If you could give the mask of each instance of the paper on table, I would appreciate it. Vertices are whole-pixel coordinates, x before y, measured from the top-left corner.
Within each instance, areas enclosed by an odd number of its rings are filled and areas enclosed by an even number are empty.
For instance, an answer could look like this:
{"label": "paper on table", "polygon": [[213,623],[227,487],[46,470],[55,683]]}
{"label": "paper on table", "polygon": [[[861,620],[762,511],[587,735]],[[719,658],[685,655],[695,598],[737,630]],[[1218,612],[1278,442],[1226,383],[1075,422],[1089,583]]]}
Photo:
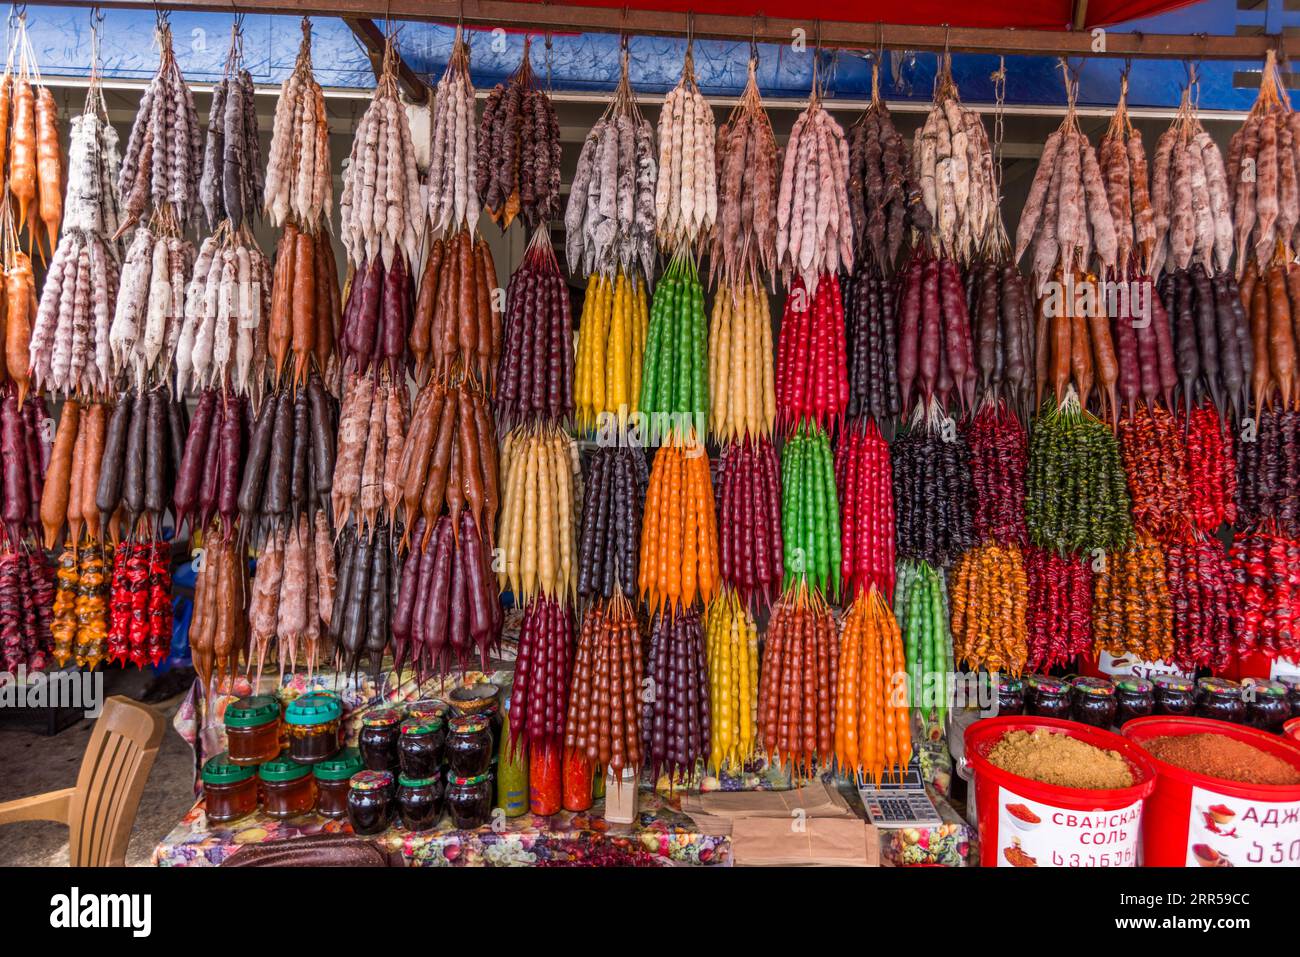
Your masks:
{"label": "paper on table", "polygon": [[760,817],[746,817],[734,821],[731,838],[734,864],[745,866],[810,865],[879,866],[878,830],[858,818],[805,818],[795,826],[790,818]]}
{"label": "paper on table", "polygon": [[701,815],[738,819],[744,817],[762,816],[789,819],[794,809],[802,809],[805,817],[840,817],[860,820],[849,807],[847,802],[834,786],[821,781],[814,781],[802,787],[786,791],[756,791],[691,793],[682,795],[682,811],[697,819]]}

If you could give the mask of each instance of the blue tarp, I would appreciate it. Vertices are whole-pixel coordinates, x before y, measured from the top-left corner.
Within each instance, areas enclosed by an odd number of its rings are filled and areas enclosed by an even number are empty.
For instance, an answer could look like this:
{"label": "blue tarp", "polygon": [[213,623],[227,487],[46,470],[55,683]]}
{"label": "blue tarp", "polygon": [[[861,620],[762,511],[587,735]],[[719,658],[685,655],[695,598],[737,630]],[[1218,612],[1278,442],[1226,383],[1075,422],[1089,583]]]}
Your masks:
{"label": "blue tarp", "polygon": [[[862,98],[870,93],[870,62],[861,52],[796,50],[790,45],[760,45],[760,85],[765,96],[806,97],[816,55],[831,96]],[[611,91],[619,74],[619,37],[609,35],[574,34],[554,37],[549,56],[540,36],[532,44],[533,67],[556,91]],[[1284,12],[1284,0],[1267,0],[1259,11],[1237,11],[1236,0],[1204,0],[1199,4],[1113,29],[1176,34],[1232,34],[1239,24],[1258,24],[1273,32],[1300,23],[1300,13]],[[84,76],[90,59],[90,8],[28,7],[29,33],[43,72],[54,75]],[[151,10],[107,10],[102,44],[104,75],[113,78],[147,79],[156,67]],[[178,59],[189,80],[216,80],[222,71],[234,15],[230,14],[177,12],[170,15]],[[248,14],[243,25],[245,62],[259,83],[278,84],[292,68],[301,36],[298,18]],[[374,83],[368,58],[344,22],[327,18],[314,21],[313,58],[319,80],[329,87],[370,88]],[[664,92],[677,82],[686,41],[659,37],[631,37],[629,44],[633,87],[642,93]],[[1054,57],[1008,57],[1007,103],[1022,105],[1061,105],[1064,101],[1061,73]],[[749,43],[695,41],[695,61],[700,85],[708,95],[735,95],[745,83]],[[1179,61],[1138,60],[1131,65],[1130,104],[1143,107],[1177,107],[1189,66]],[[472,72],[477,86],[489,86],[507,77],[518,65],[524,42],[523,35],[473,30],[470,35]],[[416,71],[436,81],[452,48],[452,27],[406,21],[400,25],[401,53]],[[1254,90],[1233,87],[1233,72],[1259,70],[1259,63],[1206,62],[1196,65],[1202,109],[1245,110],[1254,102]],[[929,100],[937,56],[890,53],[884,93],[890,100]],[[1117,100],[1123,60],[1100,58],[1072,62],[1079,71],[1081,105],[1110,106]],[[954,56],[954,73],[963,99],[976,103],[994,100],[991,75],[999,58],[985,55]]]}

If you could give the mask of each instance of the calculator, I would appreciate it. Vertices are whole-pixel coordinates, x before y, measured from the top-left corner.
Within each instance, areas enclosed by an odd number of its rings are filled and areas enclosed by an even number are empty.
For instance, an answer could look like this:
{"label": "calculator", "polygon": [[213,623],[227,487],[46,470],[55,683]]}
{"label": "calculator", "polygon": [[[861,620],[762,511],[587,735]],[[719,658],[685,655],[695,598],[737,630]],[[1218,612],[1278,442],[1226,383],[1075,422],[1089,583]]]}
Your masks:
{"label": "calculator", "polygon": [[896,828],[924,825],[935,825],[943,823],[935,806],[926,793],[922,780],[918,761],[914,756],[901,781],[882,781],[878,784],[868,781],[859,783],[859,793],[872,825],[883,828]]}

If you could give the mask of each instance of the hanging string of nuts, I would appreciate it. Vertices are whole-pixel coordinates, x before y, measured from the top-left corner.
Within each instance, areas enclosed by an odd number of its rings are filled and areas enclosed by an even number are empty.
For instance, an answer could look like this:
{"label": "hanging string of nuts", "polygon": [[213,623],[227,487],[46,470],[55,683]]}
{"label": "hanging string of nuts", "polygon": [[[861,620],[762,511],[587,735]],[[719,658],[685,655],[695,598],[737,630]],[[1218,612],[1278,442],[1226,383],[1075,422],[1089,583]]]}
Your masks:
{"label": "hanging string of nuts", "polygon": [[[1244,123],[1231,137],[1226,181],[1231,191],[1232,215],[1235,227],[1228,223],[1237,253],[1239,274],[1251,256],[1262,264],[1271,260],[1276,242],[1294,248],[1298,238],[1296,230],[1300,223],[1300,185],[1297,181],[1297,171],[1300,160],[1300,118],[1291,110],[1290,97],[1281,77],[1274,49],[1266,52],[1258,96]],[[1214,207],[1216,229],[1220,207],[1216,200]],[[1219,268],[1227,269],[1227,258],[1220,262]]]}
{"label": "hanging string of nuts", "polygon": [[264,176],[254,100],[255,92],[252,77],[243,64],[242,18],[237,17],[222,77],[213,87],[198,193],[211,231],[227,219],[233,232],[246,222],[250,224],[263,205]]}
{"label": "hanging string of nuts", "polygon": [[784,284],[790,289],[795,278],[801,279],[811,296],[816,294],[819,281],[826,274],[834,276],[841,267],[851,271],[854,261],[854,237],[848,198],[848,145],[842,128],[824,108],[814,74],[814,90],[805,109],[796,119],[786,146],[778,196],[775,253]]}
{"label": "hanging string of nuts", "polygon": [[1121,271],[1135,267],[1140,275],[1151,275],[1152,261],[1156,243],[1156,231],[1149,184],[1148,162],[1140,131],[1132,123],[1127,106],[1128,74],[1126,70],[1121,79],[1120,96],[1114,113],[1099,146],[1098,158],[1117,240],[1117,263]]}
{"label": "hanging string of nuts", "polygon": [[333,202],[333,175],[330,163],[329,127],[322,87],[315,79],[311,56],[311,23],[303,17],[301,42],[292,73],[282,82],[275,112],[264,186],[265,214],[274,226],[283,226],[290,216],[309,229],[329,220]]}
{"label": "hanging string of nuts", "polygon": [[[465,229],[474,230],[479,219],[478,152],[475,95],[469,71],[469,47],[458,24],[455,34],[452,52],[442,77],[435,88],[432,109],[430,162],[428,176],[429,216],[432,234],[436,238]],[[500,151],[495,154],[498,162],[504,162],[510,145],[502,142]]]}
{"label": "hanging string of nuts", "polygon": [[673,253],[684,245],[693,247],[710,233],[717,219],[718,209],[715,124],[712,109],[701,93],[695,80],[692,42],[688,38],[681,76],[677,85],[666,95],[660,115],[658,131],[659,146],[658,175],[655,197],[656,229],[661,249]]}

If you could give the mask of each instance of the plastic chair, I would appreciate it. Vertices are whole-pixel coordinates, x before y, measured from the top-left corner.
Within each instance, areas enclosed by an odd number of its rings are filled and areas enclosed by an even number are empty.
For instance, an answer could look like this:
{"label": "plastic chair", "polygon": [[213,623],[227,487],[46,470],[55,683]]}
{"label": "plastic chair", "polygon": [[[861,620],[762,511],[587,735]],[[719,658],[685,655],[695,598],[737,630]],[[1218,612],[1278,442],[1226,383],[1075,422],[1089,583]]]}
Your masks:
{"label": "plastic chair", "polygon": [[108,697],[87,745],[76,786],[18,799],[0,804],[0,825],[29,820],[49,820],[61,822],[69,826],[70,863],[74,866],[122,866],[142,794],[165,730],[165,718],[152,708],[122,696]]}

